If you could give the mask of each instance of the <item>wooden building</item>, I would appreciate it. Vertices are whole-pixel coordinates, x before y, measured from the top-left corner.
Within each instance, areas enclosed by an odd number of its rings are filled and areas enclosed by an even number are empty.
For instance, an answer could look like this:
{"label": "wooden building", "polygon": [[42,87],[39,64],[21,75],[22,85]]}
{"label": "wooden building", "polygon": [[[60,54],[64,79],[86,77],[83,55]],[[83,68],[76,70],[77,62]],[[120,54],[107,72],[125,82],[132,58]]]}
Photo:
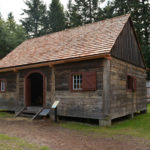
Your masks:
{"label": "wooden building", "polygon": [[139,43],[136,35],[130,15],[124,15],[75,28],[62,31],[37,38],[30,39],[24,42],[0,61],[0,109],[3,109],[17,111],[23,107],[35,106],[44,107],[51,107],[51,106],[55,100],[60,100],[58,111],[58,116],[94,119],[99,120],[99,125],[110,125],[112,119],[113,119],[138,112],[147,111],[146,100],[146,73],[145,66]]}

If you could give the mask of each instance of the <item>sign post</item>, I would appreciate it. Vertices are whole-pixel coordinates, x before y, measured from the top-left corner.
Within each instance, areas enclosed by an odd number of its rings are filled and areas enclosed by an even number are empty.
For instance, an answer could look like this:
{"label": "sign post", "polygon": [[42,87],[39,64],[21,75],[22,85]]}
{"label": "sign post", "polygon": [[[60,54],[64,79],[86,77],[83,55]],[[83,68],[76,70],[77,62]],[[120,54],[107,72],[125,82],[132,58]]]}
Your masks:
{"label": "sign post", "polygon": [[57,119],[57,106],[54,110],[55,112],[55,122],[59,121]]}
{"label": "sign post", "polygon": [[55,101],[52,106],[53,110],[54,108],[55,121],[55,122],[59,121],[57,119],[57,107],[60,101]]}

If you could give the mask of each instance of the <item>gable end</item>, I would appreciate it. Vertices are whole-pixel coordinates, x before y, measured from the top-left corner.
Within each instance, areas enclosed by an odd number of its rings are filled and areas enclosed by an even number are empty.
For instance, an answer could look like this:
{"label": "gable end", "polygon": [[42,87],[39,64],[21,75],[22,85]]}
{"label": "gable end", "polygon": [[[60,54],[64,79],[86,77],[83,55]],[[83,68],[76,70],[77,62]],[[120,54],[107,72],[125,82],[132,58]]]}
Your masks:
{"label": "gable end", "polygon": [[139,44],[138,43],[136,35],[133,27],[132,24],[131,20],[129,19],[125,25],[122,31],[116,41],[111,51],[111,55],[115,57],[120,59],[137,66],[140,67],[145,68],[145,65],[144,61]]}

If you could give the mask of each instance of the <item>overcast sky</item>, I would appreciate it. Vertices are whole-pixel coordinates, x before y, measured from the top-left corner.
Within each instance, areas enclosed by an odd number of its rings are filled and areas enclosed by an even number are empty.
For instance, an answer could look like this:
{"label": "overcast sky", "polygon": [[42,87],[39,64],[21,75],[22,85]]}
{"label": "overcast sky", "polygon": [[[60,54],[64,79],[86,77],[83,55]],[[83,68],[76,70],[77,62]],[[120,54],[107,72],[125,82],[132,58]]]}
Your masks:
{"label": "overcast sky", "polygon": [[[24,0],[0,0],[0,12],[2,15],[4,19],[6,19],[9,12],[12,12],[14,16],[16,21],[19,22],[19,21],[21,17],[22,9],[27,7],[26,6],[24,3]],[[68,0],[60,0],[60,1],[66,8],[68,1]],[[48,6],[51,1],[52,0],[43,0],[45,4],[46,3]],[[103,5],[105,5],[104,3]]]}
{"label": "overcast sky", "polygon": [[[22,9],[27,7],[25,6],[24,1],[25,0],[0,0],[0,13],[2,14],[3,18],[4,18],[6,19],[9,12],[12,12],[14,16],[16,21],[19,22],[17,21],[21,18],[20,14],[22,13]],[[60,0],[63,5],[65,5],[65,7],[66,7],[68,0]],[[47,5],[52,1],[50,0],[43,0]]]}

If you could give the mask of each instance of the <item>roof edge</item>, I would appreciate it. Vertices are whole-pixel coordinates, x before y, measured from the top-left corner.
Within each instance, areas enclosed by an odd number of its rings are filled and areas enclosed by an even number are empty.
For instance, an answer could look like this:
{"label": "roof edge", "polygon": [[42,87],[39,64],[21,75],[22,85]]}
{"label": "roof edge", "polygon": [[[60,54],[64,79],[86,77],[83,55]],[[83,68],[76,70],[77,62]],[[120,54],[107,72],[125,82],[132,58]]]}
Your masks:
{"label": "roof edge", "polygon": [[[116,39],[113,45],[112,46],[111,50],[110,51],[110,55],[112,52],[112,50],[118,38],[121,34],[123,30],[125,27],[125,26],[131,17],[131,14],[127,14],[122,16],[128,16],[128,18],[124,25],[123,26],[122,30],[121,30]],[[118,16],[117,15],[117,17],[118,17]]]}
{"label": "roof edge", "polygon": [[106,18],[99,21],[98,21],[91,23],[81,25],[69,28],[67,28],[63,30],[51,33],[48,33],[48,34],[37,37],[33,37],[26,40],[23,42],[33,40],[34,39],[38,39],[42,37],[48,36],[53,34],[62,33],[60,32],[70,31],[74,29],[85,27],[90,26],[92,24],[94,24],[108,20],[110,20],[123,17],[124,16],[128,16],[128,18],[131,17],[131,14],[129,13],[121,15],[118,16],[115,16],[111,18]]}
{"label": "roof edge", "polygon": [[133,30],[134,35],[138,46],[139,48],[140,53],[145,67],[145,70],[147,68],[144,57],[142,53],[141,45],[138,38],[137,33],[135,30],[135,28],[131,17],[130,15],[129,19],[131,26]]}
{"label": "roof edge", "polygon": [[111,59],[111,57],[110,53],[103,53],[105,54],[92,55],[80,57],[65,59],[53,61],[41,62],[38,63],[28,64],[18,66],[14,66],[5,68],[0,68],[0,72],[7,72],[11,71],[18,72],[20,70],[28,69],[30,68],[34,68],[48,66],[52,68],[55,65],[67,63],[82,61],[87,60],[102,58]]}

